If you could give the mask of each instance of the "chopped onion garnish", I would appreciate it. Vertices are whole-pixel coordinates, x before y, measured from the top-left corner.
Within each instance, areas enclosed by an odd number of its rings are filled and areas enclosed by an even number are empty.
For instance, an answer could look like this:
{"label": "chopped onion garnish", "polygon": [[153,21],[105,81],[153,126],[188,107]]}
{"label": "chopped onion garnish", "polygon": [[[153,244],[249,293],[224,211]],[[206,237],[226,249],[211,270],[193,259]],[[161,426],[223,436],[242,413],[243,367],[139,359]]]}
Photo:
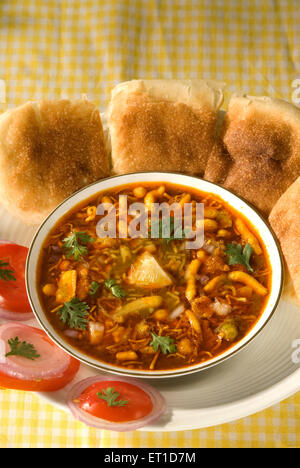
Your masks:
{"label": "chopped onion garnish", "polygon": [[169,316],[169,320],[174,320],[179,317],[179,316],[185,309],[183,304],[180,304],[174,309],[173,310]]}
{"label": "chopped onion garnish", "polygon": [[1,308],[0,306],[0,318],[10,321],[27,321],[34,318],[34,316],[33,312],[16,312],[10,311],[4,308]]}
{"label": "chopped onion garnish", "polygon": [[199,275],[199,280],[201,284],[202,285],[206,285],[208,283],[209,279],[210,278],[206,275]]}
{"label": "chopped onion garnish", "polygon": [[213,254],[215,250],[216,246],[211,243],[209,243],[209,244],[205,241],[202,248],[203,248],[204,251],[210,254]]}
{"label": "chopped onion garnish", "polygon": [[62,333],[66,336],[72,338],[77,338],[79,333],[77,330],[71,329],[67,329]]}
{"label": "chopped onion garnish", "polygon": [[215,299],[215,302],[211,304],[210,305],[210,306],[217,315],[221,316],[225,316],[227,315],[232,311],[232,307],[228,304],[220,302],[218,299]]}

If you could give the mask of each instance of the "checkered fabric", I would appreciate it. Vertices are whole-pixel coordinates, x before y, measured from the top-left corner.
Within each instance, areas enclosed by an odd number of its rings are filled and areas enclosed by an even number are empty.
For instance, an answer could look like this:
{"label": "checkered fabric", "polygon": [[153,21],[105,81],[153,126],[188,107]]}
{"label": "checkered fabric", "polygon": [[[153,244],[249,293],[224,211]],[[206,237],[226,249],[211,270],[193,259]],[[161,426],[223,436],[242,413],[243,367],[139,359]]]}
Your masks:
{"label": "checkered fabric", "polygon": [[[30,99],[67,97],[76,98],[84,94],[98,105],[101,111],[105,110],[111,88],[118,82],[135,78],[215,78],[227,82],[229,91],[241,91],[254,94],[266,94],[291,100],[294,81],[300,77],[300,6],[298,0],[162,0],[0,0],[0,80],[0,106],[3,99],[6,84],[6,101],[8,107],[14,107]],[[137,432],[121,434],[94,430],[74,421],[68,414],[45,403],[34,394],[7,390],[0,390],[0,447],[230,447],[300,447],[300,394],[256,415],[228,424],[202,430],[166,433]]]}
{"label": "checkered fabric", "polygon": [[18,447],[27,448],[61,447],[92,448],[99,447],[112,448],[116,447],[123,448],[141,447],[156,448],[249,448],[285,448],[300,447],[300,394],[296,395],[273,407],[257,414],[234,422],[205,429],[198,430],[171,432],[138,432],[118,433],[93,429],[75,420],[64,411],[57,409],[46,403],[33,393],[8,390],[0,390],[0,447],[5,448]]}

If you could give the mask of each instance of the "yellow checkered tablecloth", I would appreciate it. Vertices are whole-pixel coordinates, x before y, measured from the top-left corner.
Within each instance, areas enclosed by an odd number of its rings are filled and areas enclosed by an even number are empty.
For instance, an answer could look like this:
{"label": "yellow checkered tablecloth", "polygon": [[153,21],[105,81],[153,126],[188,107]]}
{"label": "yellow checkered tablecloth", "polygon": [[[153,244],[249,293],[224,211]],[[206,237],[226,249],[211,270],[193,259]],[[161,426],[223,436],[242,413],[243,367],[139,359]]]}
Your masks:
{"label": "yellow checkered tablecloth", "polygon": [[277,448],[300,447],[300,394],[296,395],[273,407],[249,417],[230,423],[199,430],[171,432],[138,432],[118,433],[98,430],[88,427],[79,422],[74,422],[73,418],[63,411],[54,408],[32,393],[7,390],[0,390],[0,447],[4,448],[19,447],[25,448],[56,447],[68,448],[72,447],[81,448],[91,447],[122,448],[142,447],[153,448],[226,448],[230,447],[249,448]]}
{"label": "yellow checkered tablecloth", "polygon": [[[300,6],[298,0],[168,0],[22,0],[0,0],[0,78],[6,81],[8,106],[13,107],[29,99],[66,97],[75,98],[85,94],[98,105],[101,111],[105,110],[110,90],[118,82],[135,78],[216,78],[227,82],[229,91],[242,91],[254,94],[266,94],[290,100],[294,90],[293,81],[300,77]],[[162,433],[139,432],[120,434],[92,429],[74,421],[68,414],[49,405],[34,394],[8,390],[0,390],[0,447],[6,447],[257,447],[300,447],[300,393],[256,415],[231,423],[207,429],[180,432]]]}

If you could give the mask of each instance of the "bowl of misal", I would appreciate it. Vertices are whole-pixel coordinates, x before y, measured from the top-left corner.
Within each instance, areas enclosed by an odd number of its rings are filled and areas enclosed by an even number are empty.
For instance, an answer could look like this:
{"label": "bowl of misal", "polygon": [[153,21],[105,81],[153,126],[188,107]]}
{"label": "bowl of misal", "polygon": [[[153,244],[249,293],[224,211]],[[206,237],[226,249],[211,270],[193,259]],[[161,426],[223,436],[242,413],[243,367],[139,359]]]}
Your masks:
{"label": "bowl of misal", "polygon": [[[272,231],[262,216],[247,202],[220,186],[196,177],[176,173],[141,172],[107,178],[83,188],[65,200],[46,218],[37,231],[30,247],[26,267],[26,283],[29,300],[38,322],[54,342],[80,361],[99,370],[132,377],[153,378],[176,377],[200,371],[220,363],[234,355],[248,344],[270,320],[279,301],[283,282],[283,265],[280,251]],[[157,207],[158,218],[153,217],[153,206]]]}

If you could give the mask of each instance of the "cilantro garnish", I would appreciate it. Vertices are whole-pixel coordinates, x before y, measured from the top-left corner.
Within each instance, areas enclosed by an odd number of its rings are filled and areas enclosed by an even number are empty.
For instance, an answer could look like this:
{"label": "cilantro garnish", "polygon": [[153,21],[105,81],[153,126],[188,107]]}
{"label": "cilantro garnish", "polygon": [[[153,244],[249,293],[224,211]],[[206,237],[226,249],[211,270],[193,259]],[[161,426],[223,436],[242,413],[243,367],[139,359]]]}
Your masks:
{"label": "cilantro garnish", "polygon": [[75,231],[67,237],[63,239],[64,247],[66,251],[66,255],[68,258],[73,257],[73,259],[77,261],[83,256],[87,254],[88,252],[86,245],[91,242],[94,242],[94,239],[90,235],[83,231]]}
{"label": "cilantro garnish", "polygon": [[85,302],[81,302],[78,298],[73,298],[71,301],[67,302],[57,311],[57,315],[60,315],[60,320],[65,324],[67,323],[70,328],[85,330],[86,329],[88,320],[87,319],[89,307]]}
{"label": "cilantro garnish", "polygon": [[14,271],[10,269],[6,268],[3,268],[9,266],[9,263],[7,262],[3,262],[1,259],[0,261],[0,279],[4,280],[5,281],[16,281],[16,279],[14,275]]}
{"label": "cilantro garnish", "polygon": [[94,296],[97,292],[99,288],[99,283],[95,282],[97,281],[92,281],[90,285],[89,294],[89,295]]}
{"label": "cilantro garnish", "polygon": [[250,264],[250,259],[253,252],[253,250],[252,246],[248,243],[245,244],[244,248],[239,244],[232,243],[227,245],[225,252],[229,257],[228,263],[231,265],[240,264],[246,267],[250,272],[254,271]]}
{"label": "cilantro garnish", "polygon": [[[155,226],[158,226],[158,238],[163,238],[167,245],[168,245],[170,241],[175,240],[181,240],[185,238],[185,234],[182,230],[180,226],[177,226],[175,230],[175,224],[174,217],[167,217],[153,222],[154,232],[156,231]],[[168,227],[170,227],[169,236],[170,237],[165,237],[164,234]],[[149,233],[149,234],[151,238],[152,230],[150,226]]]}
{"label": "cilantro garnish", "polygon": [[168,335],[167,337],[156,335],[158,334],[151,333],[153,339],[150,343],[150,346],[157,352],[159,347],[163,354],[172,353],[176,352],[177,350],[174,339],[169,337]]}
{"label": "cilantro garnish", "polygon": [[19,338],[16,335],[16,337],[8,340],[8,343],[11,349],[10,352],[6,353],[5,356],[10,356],[12,355],[21,356],[31,360],[33,360],[39,357],[40,357],[35,348],[31,343],[27,343],[26,341],[20,342]]}
{"label": "cilantro garnish", "polygon": [[124,297],[126,296],[126,292],[122,289],[120,285],[116,283],[117,282],[113,279],[109,279],[104,282],[105,287],[111,290],[112,293],[115,297],[120,298]]}
{"label": "cilantro garnish", "polygon": [[128,405],[129,400],[117,400],[117,398],[121,395],[116,391],[115,391],[114,387],[110,387],[106,389],[102,389],[101,392],[97,392],[97,396],[105,401],[106,401],[107,405],[111,407],[116,406],[124,406]]}

